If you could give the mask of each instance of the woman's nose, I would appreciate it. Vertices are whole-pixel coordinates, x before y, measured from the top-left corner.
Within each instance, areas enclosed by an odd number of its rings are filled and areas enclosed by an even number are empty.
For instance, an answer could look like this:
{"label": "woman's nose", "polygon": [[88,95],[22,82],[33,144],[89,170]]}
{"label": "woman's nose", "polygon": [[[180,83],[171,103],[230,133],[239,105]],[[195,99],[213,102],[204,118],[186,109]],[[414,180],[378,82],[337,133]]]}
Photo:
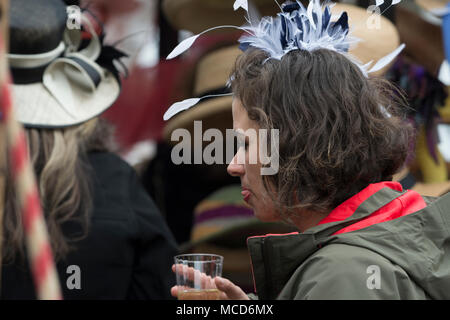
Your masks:
{"label": "woman's nose", "polygon": [[244,175],[245,173],[245,171],[244,164],[240,164],[237,160],[237,154],[236,154],[231,161],[227,168],[227,172],[232,176],[239,177]]}

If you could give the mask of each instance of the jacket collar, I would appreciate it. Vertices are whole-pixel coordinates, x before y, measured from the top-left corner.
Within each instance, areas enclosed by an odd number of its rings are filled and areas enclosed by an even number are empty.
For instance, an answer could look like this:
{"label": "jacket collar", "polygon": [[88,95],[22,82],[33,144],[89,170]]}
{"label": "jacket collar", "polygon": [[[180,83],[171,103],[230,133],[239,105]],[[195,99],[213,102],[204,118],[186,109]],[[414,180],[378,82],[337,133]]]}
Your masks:
{"label": "jacket collar", "polygon": [[333,233],[352,224],[362,220],[374,212],[403,194],[401,186],[391,182],[381,182],[369,186],[339,206],[316,226],[309,229],[302,233],[292,233],[284,235],[276,235],[272,234],[247,238],[247,243],[251,259],[255,290],[260,299],[275,299],[281,291],[295,270],[310,256],[324,245],[330,238]]}

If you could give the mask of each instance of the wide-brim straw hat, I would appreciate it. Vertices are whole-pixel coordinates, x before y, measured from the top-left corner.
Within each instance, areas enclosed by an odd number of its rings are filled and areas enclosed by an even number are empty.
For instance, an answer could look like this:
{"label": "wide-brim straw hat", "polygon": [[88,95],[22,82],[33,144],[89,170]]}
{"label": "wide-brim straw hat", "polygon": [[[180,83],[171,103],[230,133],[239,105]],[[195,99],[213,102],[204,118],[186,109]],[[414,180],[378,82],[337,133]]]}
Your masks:
{"label": "wide-brim straw hat", "polygon": [[[227,129],[232,129],[232,116],[231,112],[232,96],[224,96],[203,100],[193,108],[179,114],[172,118],[167,122],[163,132],[163,136],[166,141],[170,141],[172,132],[176,129],[181,128],[194,132],[194,121],[198,120],[202,120],[202,131],[212,128],[219,129],[224,135]],[[197,65],[195,73],[195,78],[194,95],[199,97],[216,92],[222,92],[227,90],[226,85],[235,62],[236,58],[242,53],[236,45],[224,47],[211,51],[201,58]]]}
{"label": "wide-brim straw hat", "polygon": [[434,10],[437,9],[441,9],[445,8],[448,2],[447,0],[415,0],[418,6],[428,11]]}
{"label": "wide-brim straw hat", "polygon": [[[351,35],[362,40],[350,48],[349,53],[358,59],[363,64],[373,61],[375,62],[395,50],[400,44],[400,37],[396,27],[390,20],[385,17],[353,5],[338,3],[332,8],[332,14],[338,14],[341,12],[346,11],[348,15]],[[370,75],[381,76],[389,69],[390,64],[379,71]]]}
{"label": "wide-brim straw hat", "polygon": [[[442,24],[442,18],[446,12],[446,0],[413,0],[409,1],[404,1],[399,4],[400,11],[408,10],[409,14],[413,14],[428,24],[435,26],[440,28]],[[428,30],[429,32],[436,33],[436,31]],[[410,23],[414,23],[414,19],[412,19]],[[403,11],[402,15],[406,14]],[[398,17],[398,13],[395,15]],[[441,30],[438,31],[441,32]]]}
{"label": "wide-brim straw hat", "polygon": [[[234,0],[164,0],[162,8],[168,20],[175,29],[182,30],[187,30],[197,34],[209,28],[221,25],[227,25],[229,24],[239,26],[246,23],[244,12],[241,8],[239,12],[233,11],[233,6]],[[253,0],[249,5],[253,4],[261,16],[268,16],[276,14],[279,10],[278,6],[274,0]]]}
{"label": "wide-brim straw hat", "polygon": [[[112,57],[107,58],[104,54],[102,42],[95,31],[90,20],[75,6],[68,10],[64,2],[59,0],[15,0],[10,3],[10,48],[8,56],[13,81],[12,92],[17,119],[27,127],[58,128],[79,124],[99,115],[114,103],[120,92],[120,83],[119,78],[112,68]],[[81,33],[81,25],[92,37],[87,43],[82,42]]]}

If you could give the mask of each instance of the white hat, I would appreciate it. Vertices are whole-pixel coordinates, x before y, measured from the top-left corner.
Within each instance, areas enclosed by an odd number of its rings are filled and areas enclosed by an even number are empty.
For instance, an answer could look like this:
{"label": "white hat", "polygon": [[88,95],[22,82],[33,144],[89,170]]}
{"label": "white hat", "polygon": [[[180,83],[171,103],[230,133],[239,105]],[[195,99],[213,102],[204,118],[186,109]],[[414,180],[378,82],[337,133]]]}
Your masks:
{"label": "white hat", "polygon": [[[110,47],[103,47],[101,41],[105,35],[98,36],[86,14],[77,7],[67,8],[61,0],[15,0],[10,3],[10,50],[8,56],[13,82],[12,91],[17,119],[27,127],[57,128],[79,124],[99,115],[113,104],[120,94],[120,82],[118,72],[114,67],[113,61],[126,55]],[[84,43],[81,39],[82,28],[91,35],[90,42]]]}

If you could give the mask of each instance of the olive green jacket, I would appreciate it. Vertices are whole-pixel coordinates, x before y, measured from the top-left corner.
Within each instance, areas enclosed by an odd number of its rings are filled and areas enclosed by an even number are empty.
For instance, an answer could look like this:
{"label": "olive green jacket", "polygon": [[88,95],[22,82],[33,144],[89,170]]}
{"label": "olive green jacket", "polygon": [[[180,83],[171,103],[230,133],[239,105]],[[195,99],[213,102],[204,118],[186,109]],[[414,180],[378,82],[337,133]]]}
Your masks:
{"label": "olive green jacket", "polygon": [[[371,214],[405,193],[384,187],[359,205],[352,215],[343,220],[318,225],[302,233],[295,233],[284,235],[271,235],[249,238],[247,242],[251,258],[256,292],[259,299],[450,299],[450,193],[440,198],[423,198],[426,207],[418,211],[386,221],[372,224],[363,228],[349,232],[334,234],[338,230],[368,218]],[[398,201],[403,206],[408,206],[402,201]]]}

